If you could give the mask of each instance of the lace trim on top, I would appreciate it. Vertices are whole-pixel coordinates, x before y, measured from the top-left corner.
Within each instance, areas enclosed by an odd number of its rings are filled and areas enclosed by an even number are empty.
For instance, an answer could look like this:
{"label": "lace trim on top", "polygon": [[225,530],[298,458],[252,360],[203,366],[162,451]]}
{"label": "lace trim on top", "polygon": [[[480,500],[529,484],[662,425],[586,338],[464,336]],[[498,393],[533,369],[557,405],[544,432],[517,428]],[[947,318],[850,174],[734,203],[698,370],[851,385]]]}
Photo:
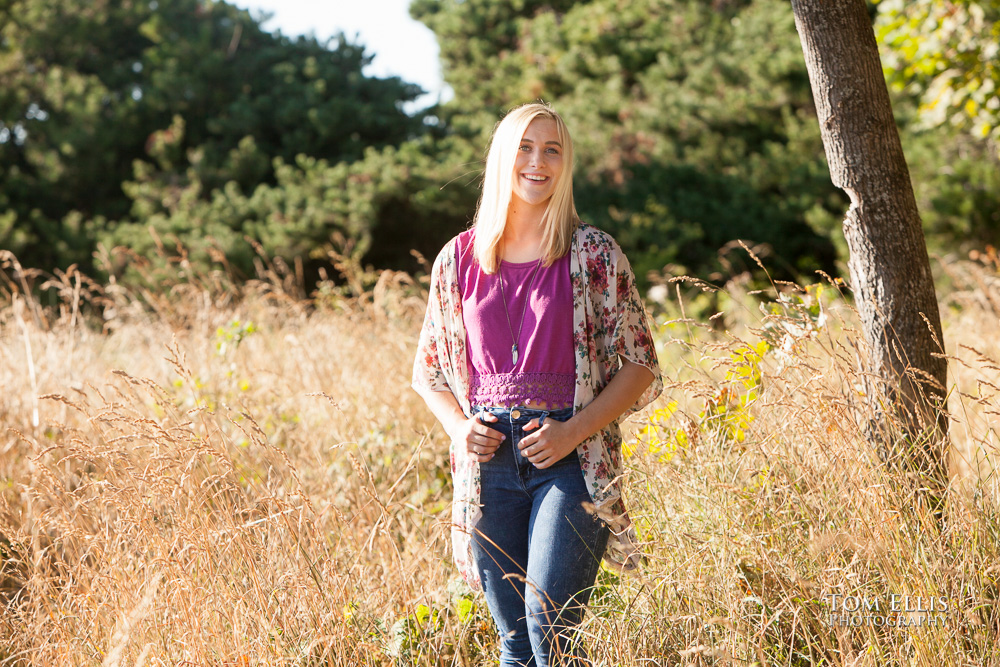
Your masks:
{"label": "lace trim on top", "polygon": [[575,374],[531,372],[483,374],[471,373],[470,378],[470,400],[472,405],[502,406],[507,407],[524,404],[533,401],[553,406],[569,406],[573,404],[575,389]]}

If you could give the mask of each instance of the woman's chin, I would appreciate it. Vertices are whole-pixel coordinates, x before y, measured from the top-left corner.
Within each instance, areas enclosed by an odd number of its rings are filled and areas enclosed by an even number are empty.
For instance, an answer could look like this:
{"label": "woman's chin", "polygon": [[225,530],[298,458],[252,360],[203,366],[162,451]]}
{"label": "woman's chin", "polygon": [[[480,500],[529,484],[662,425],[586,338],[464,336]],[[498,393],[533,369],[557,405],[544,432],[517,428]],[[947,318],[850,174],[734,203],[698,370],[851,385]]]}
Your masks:
{"label": "woman's chin", "polygon": [[520,192],[515,195],[516,203],[524,205],[528,207],[534,207],[546,205],[551,198],[552,194],[551,192]]}

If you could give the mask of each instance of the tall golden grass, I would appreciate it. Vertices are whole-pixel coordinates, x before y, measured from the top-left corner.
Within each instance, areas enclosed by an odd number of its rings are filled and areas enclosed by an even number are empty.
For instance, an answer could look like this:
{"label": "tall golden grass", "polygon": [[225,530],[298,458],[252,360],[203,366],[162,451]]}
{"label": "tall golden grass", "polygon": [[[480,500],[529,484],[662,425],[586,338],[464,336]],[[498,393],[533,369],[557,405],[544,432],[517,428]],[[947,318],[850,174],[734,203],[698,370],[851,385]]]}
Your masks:
{"label": "tall golden grass", "polygon": [[[446,438],[408,384],[424,296],[422,283],[402,274],[351,275],[352,292],[328,284],[307,300],[287,266],[262,263],[259,279],[238,287],[223,274],[184,276],[157,291],[94,283],[74,271],[47,276],[24,269],[5,255],[0,310],[0,407],[4,428],[0,441],[0,599],[4,603],[0,665],[486,665],[496,663],[496,642],[484,604],[456,578],[448,543],[450,489]],[[1000,524],[993,467],[1000,388],[1000,265],[986,253],[970,261],[938,261],[950,369],[951,482],[941,506],[929,501],[920,475],[885,464],[863,437],[877,397],[864,395],[859,361],[865,353],[849,301],[829,282],[806,289],[785,285],[754,295],[736,280],[711,298],[724,312],[710,322],[689,316],[704,300],[698,287],[675,281],[657,289],[656,321],[667,390],[645,414],[628,422],[627,496],[648,557],[638,577],[602,571],[583,630],[596,665],[1000,665],[998,596]],[[879,610],[859,609],[844,626],[830,622],[836,606],[863,600]],[[935,611],[891,612],[892,603],[928,606]]]}

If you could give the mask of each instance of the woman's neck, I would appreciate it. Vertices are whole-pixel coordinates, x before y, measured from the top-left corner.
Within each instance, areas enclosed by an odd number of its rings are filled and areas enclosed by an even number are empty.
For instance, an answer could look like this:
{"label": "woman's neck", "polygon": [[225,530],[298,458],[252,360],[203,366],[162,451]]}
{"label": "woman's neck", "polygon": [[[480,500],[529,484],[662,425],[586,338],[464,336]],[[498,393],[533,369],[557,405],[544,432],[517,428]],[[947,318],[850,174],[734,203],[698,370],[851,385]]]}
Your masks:
{"label": "woman's neck", "polygon": [[501,258],[506,261],[521,263],[537,260],[542,254],[543,232],[542,221],[548,202],[534,207],[516,199],[511,202],[509,209],[501,246]]}

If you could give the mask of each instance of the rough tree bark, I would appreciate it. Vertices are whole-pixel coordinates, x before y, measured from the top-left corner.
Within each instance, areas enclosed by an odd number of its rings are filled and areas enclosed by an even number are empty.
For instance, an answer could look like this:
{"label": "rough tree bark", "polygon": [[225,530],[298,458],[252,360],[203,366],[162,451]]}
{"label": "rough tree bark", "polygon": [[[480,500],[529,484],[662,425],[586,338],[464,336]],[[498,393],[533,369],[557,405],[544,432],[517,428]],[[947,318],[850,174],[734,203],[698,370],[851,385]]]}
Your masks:
{"label": "rough tree bark", "polygon": [[869,427],[868,439],[876,441],[882,451],[898,449],[886,436],[901,429],[886,426],[887,419],[903,425],[904,439],[912,445],[917,438],[924,445],[906,456],[922,458],[920,469],[932,472],[943,481],[946,468],[944,450],[947,422],[938,410],[945,393],[947,370],[939,312],[921,222],[881,66],[875,37],[865,0],[791,0],[796,26],[801,41],[833,183],[849,195],[851,203],[843,224],[850,255],[848,266],[868,348],[869,395],[875,400],[883,396],[896,406],[890,415],[883,406],[876,406],[877,417]]}

